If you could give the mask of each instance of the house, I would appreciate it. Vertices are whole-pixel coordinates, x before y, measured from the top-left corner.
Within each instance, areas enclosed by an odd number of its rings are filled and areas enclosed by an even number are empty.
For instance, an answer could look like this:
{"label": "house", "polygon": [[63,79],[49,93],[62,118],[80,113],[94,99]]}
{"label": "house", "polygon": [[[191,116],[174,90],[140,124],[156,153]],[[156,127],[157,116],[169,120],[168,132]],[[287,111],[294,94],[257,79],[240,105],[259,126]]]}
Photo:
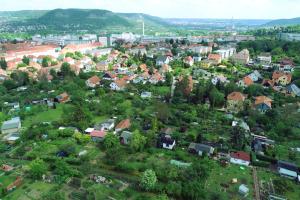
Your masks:
{"label": "house", "polygon": [[118,76],[114,73],[112,73],[108,72],[104,74],[102,78],[105,80],[115,80],[117,77]]}
{"label": "house", "polygon": [[252,135],[254,136],[252,141],[251,144],[252,150],[258,154],[263,155],[264,155],[264,154],[268,148],[270,148],[274,147],[275,141],[273,140],[271,140],[263,136],[256,135]]}
{"label": "house", "polygon": [[3,123],[1,127],[1,133],[5,135],[16,134],[14,133],[19,133],[21,128],[21,121],[19,117],[16,117],[4,122]]}
{"label": "house", "polygon": [[234,112],[238,112],[242,111],[244,106],[244,102],[246,98],[247,97],[243,94],[239,92],[234,92],[230,93],[227,97],[227,109],[230,111]]}
{"label": "house", "polygon": [[172,150],[175,146],[176,143],[174,139],[169,135],[161,134],[158,141],[158,147],[167,149]]}
{"label": "house", "polygon": [[265,96],[258,96],[257,98],[256,96],[255,103],[255,108],[261,112],[266,112],[268,110],[272,109],[272,100],[269,98]]}
{"label": "house", "polygon": [[209,156],[211,156],[214,152],[214,148],[211,146],[205,144],[191,143],[188,148],[188,150],[190,153],[197,154],[200,156],[203,156],[201,155],[205,154]]}
{"label": "house", "polygon": [[164,64],[169,64],[170,62],[170,58],[166,56],[161,56],[157,58],[156,61],[156,65],[158,66],[162,66]]}
{"label": "house", "polygon": [[279,69],[280,71],[289,72],[293,72],[295,67],[295,63],[293,62],[294,61],[288,58],[286,58],[282,60],[281,61],[279,65]]}
{"label": "house", "polygon": [[121,121],[120,121],[115,128],[115,132],[119,132],[126,129],[130,128],[131,124],[130,119],[126,119]]}
{"label": "house", "polygon": [[199,62],[203,59],[202,58],[201,56],[195,56],[193,57],[194,61],[195,62]]}
{"label": "house", "polygon": [[130,144],[130,141],[132,137],[132,132],[127,131],[123,131],[121,134],[120,139],[120,143],[124,145],[126,145]]}
{"label": "house", "polygon": [[231,58],[234,63],[241,64],[248,64],[250,60],[250,54],[248,50],[246,49],[242,50],[242,51],[238,53],[233,55],[232,58]]}
{"label": "house", "polygon": [[258,63],[262,65],[270,65],[272,62],[272,57],[270,53],[261,53],[257,58]]}
{"label": "house", "polygon": [[124,79],[116,79],[115,81],[110,84],[110,86],[111,90],[120,91],[121,91],[125,89],[127,85],[127,81]]}
{"label": "house", "polygon": [[113,129],[115,125],[115,119],[109,119],[101,123],[94,126],[94,129],[97,130],[102,130],[109,131]]}
{"label": "house", "polygon": [[65,92],[59,95],[54,98],[54,102],[63,103],[65,103],[69,101],[70,99],[69,95]]}
{"label": "house", "polygon": [[159,73],[158,72],[154,74],[150,77],[149,82],[152,84],[156,84],[160,82],[164,82],[165,81],[163,76]]}
{"label": "house", "polygon": [[218,54],[209,54],[208,59],[209,60],[214,62],[214,64],[220,64],[222,60],[222,56]]}
{"label": "house", "polygon": [[294,84],[290,84],[286,89],[288,95],[289,94],[292,96],[297,97],[295,96],[300,97],[300,88]]}
{"label": "house", "polygon": [[94,88],[99,85],[100,85],[100,81],[101,81],[99,77],[98,76],[94,76],[90,78],[86,81],[86,83],[87,87]]}
{"label": "house", "polygon": [[292,179],[298,179],[299,175],[299,167],[292,163],[287,162],[283,161],[278,161],[277,166],[278,173],[282,176],[285,177]]}
{"label": "house", "polygon": [[252,77],[247,76],[242,79],[244,80],[240,80],[238,83],[239,86],[242,87],[247,87],[253,84],[254,83],[252,79],[250,78]]}
{"label": "house", "polygon": [[240,165],[249,166],[250,162],[250,155],[248,153],[240,151],[236,152],[231,152],[230,155],[230,161],[231,163]]}
{"label": "house", "polygon": [[93,128],[87,128],[85,131],[86,134],[89,134],[96,129]]}
{"label": "house", "polygon": [[141,95],[142,100],[143,99],[147,99],[152,97],[152,93],[150,92],[142,92]]}
{"label": "house", "polygon": [[90,133],[90,134],[92,141],[97,142],[103,141],[106,135],[106,132],[103,130],[95,130]]}
{"label": "house", "polygon": [[262,79],[263,79],[262,75],[256,70],[254,71],[250,74],[247,76],[250,77],[253,82],[256,82]]}
{"label": "house", "polygon": [[272,79],[276,84],[285,86],[291,83],[292,78],[292,74],[287,72],[278,71],[274,71],[276,72],[273,72]]}
{"label": "house", "polygon": [[96,64],[96,70],[101,71],[108,71],[109,67],[109,63],[106,61],[100,61],[100,62]]}
{"label": "house", "polygon": [[192,57],[191,56],[187,56],[189,57],[184,58],[183,62],[187,65],[191,67],[192,66],[194,65],[194,61]]}
{"label": "house", "polygon": [[213,85],[217,85],[219,83],[225,84],[231,82],[226,79],[228,78],[223,75],[216,75],[218,76],[214,76],[211,80],[211,81]]}
{"label": "house", "polygon": [[264,79],[262,83],[262,86],[265,88],[270,88],[268,87],[273,88],[275,84],[276,83],[272,80],[268,79]]}
{"label": "house", "polygon": [[232,56],[236,53],[236,49],[234,48],[224,48],[216,51],[217,54],[221,55],[222,59],[227,59]]}

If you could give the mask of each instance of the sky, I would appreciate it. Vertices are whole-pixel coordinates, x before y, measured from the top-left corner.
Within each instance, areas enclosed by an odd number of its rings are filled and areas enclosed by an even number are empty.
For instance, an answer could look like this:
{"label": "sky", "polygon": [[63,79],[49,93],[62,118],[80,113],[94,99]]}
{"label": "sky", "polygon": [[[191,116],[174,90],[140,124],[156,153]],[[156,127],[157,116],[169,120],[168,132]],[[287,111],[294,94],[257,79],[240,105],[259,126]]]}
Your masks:
{"label": "sky", "polygon": [[58,8],[90,8],[110,10],[116,12],[127,12],[143,13],[166,18],[221,18],[232,19],[230,18],[239,19],[276,19],[300,17],[300,0],[0,0],[0,10],[4,11],[25,10],[46,10]]}

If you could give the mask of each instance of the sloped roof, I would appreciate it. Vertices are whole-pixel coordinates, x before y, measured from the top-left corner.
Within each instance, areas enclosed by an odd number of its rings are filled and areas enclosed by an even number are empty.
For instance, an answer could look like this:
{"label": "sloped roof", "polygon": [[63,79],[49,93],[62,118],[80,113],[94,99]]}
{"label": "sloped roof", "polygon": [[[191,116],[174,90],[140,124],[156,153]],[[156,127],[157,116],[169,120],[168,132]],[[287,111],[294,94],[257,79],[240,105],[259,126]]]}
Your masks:
{"label": "sloped roof", "polygon": [[127,119],[123,120],[120,122],[119,123],[116,127],[115,129],[126,129],[130,127],[131,125],[130,119]]}
{"label": "sloped roof", "polygon": [[242,93],[238,92],[234,92],[230,93],[227,97],[227,100],[240,101],[244,101],[245,99],[245,97]]}
{"label": "sloped roof", "polygon": [[242,160],[247,161],[251,162],[250,161],[250,155],[248,153],[240,151],[236,152],[229,153],[231,154],[229,155],[233,158]]}

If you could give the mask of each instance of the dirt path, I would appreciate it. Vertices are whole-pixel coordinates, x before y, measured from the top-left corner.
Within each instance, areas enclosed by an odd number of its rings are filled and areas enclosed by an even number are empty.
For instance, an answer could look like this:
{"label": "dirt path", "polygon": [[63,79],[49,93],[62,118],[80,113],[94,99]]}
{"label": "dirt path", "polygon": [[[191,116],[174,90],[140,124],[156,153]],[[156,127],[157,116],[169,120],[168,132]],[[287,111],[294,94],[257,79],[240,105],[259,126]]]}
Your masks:
{"label": "dirt path", "polygon": [[257,175],[257,171],[255,167],[253,167],[252,171],[253,177],[254,187],[255,199],[257,200],[261,200],[260,194],[259,181]]}

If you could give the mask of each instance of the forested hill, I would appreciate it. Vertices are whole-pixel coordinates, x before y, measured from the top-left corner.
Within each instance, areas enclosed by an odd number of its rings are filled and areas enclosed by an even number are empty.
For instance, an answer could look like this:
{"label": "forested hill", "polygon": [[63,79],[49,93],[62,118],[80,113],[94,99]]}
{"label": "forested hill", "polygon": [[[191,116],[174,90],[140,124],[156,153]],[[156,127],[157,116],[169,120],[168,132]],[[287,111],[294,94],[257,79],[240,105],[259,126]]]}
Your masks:
{"label": "forested hill", "polygon": [[264,25],[265,26],[285,26],[296,25],[300,25],[300,17],[296,18],[288,19],[284,19],[274,20]]}
{"label": "forested hill", "polygon": [[131,31],[142,32],[142,21],[144,21],[145,25],[148,29],[154,30],[158,29],[165,28],[169,25],[164,19],[144,14],[136,13],[115,13],[107,10],[93,9],[57,9],[49,11],[22,11],[4,12],[0,12],[0,22],[5,23],[5,27],[9,27],[13,30],[20,28],[23,30],[29,27],[36,32],[44,30],[56,32],[68,32],[85,30],[88,31],[103,31],[108,30]]}

